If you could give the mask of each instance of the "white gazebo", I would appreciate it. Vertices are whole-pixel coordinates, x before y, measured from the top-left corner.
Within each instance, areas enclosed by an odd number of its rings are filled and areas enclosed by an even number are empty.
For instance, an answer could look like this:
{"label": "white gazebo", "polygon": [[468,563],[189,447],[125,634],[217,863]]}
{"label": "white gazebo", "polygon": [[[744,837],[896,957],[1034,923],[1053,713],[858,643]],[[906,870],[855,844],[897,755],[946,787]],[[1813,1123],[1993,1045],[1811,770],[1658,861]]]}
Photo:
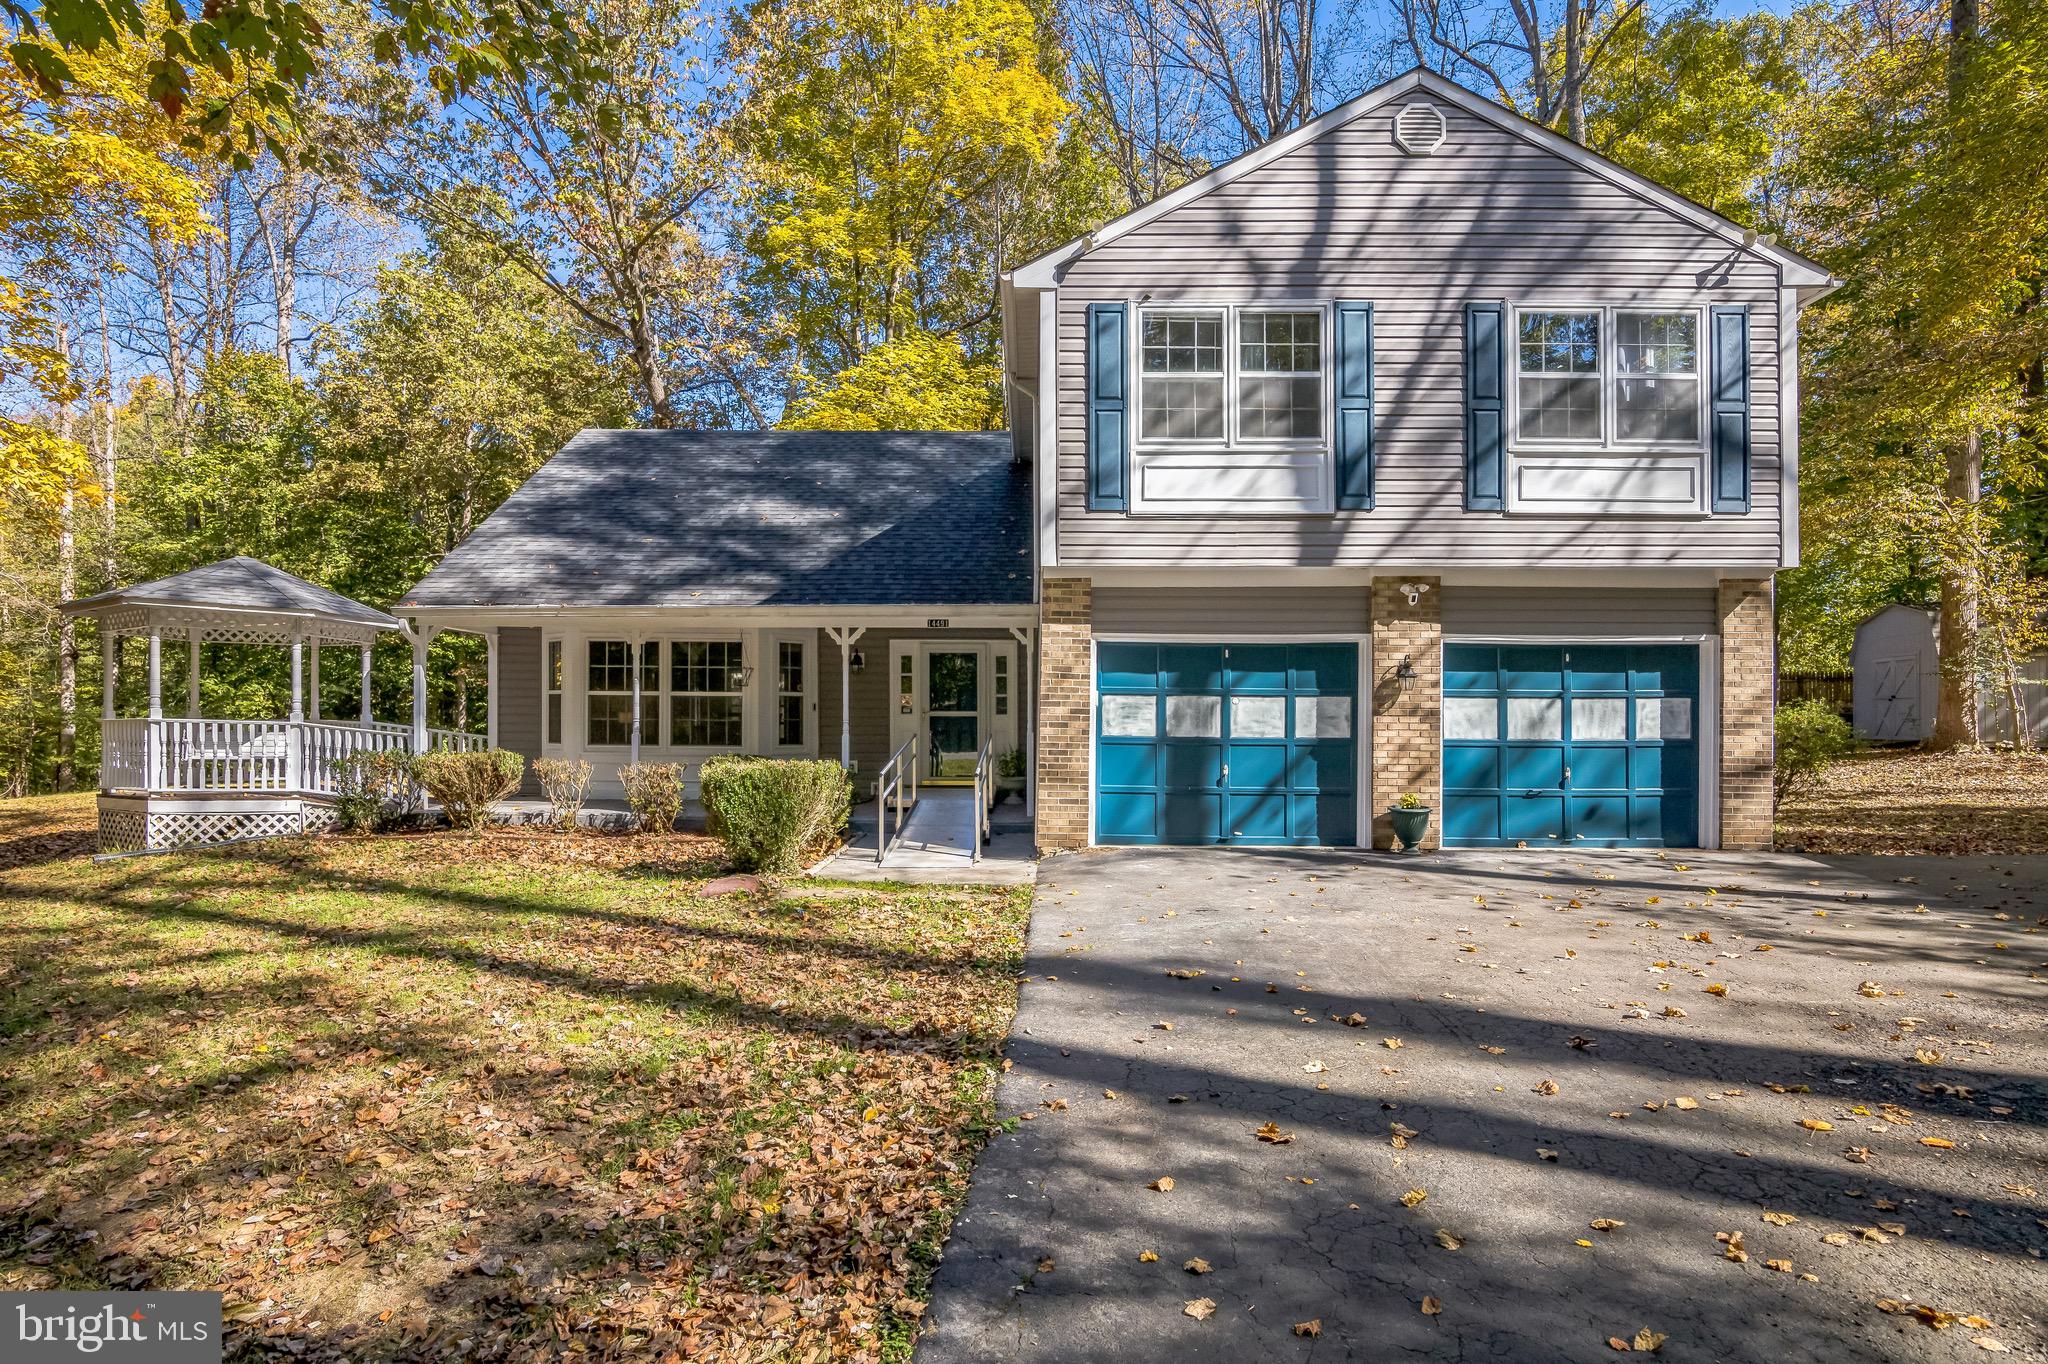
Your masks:
{"label": "white gazebo", "polygon": [[[255,559],[237,556],[171,576],[62,604],[64,614],[96,619],[102,638],[102,754],[100,768],[99,841],[102,852],[142,851],[307,832],[332,820],[333,760],[358,751],[483,748],[483,737],[426,727],[425,640],[397,619]],[[290,649],[290,712],[277,720],[208,719],[201,714],[200,653],[203,643],[278,645]],[[413,651],[411,724],[373,721],[370,696],[371,648],[386,630],[407,636]],[[355,719],[328,719],[319,713],[322,646],[359,650],[360,701]],[[115,681],[120,641],[134,635],[147,640],[147,715],[117,717]],[[166,716],[162,691],[162,653],[166,643],[187,649],[185,715]]]}

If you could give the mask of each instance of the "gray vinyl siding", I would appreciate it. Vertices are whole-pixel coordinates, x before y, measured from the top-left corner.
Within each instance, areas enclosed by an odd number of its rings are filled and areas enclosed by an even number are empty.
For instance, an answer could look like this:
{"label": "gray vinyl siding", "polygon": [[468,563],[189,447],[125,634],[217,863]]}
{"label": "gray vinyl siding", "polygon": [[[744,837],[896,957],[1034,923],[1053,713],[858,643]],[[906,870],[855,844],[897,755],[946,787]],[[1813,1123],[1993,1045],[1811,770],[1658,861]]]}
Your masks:
{"label": "gray vinyl siding", "polygon": [[[1058,552],[1062,567],[1103,564],[1585,566],[1636,564],[1776,567],[1779,558],[1778,281],[1777,269],[1620,187],[1441,101],[1450,137],[1436,156],[1407,157],[1390,142],[1391,105],[1373,112],[1071,262],[1057,298]],[[1378,508],[1317,516],[1125,515],[1084,510],[1084,324],[1088,303],[1146,296],[1155,302],[1356,299],[1374,303]],[[1463,511],[1462,307],[1486,299],[1528,304],[1748,305],[1751,329],[1753,508],[1747,515],[1704,517],[1467,513]]]}
{"label": "gray vinyl siding", "polygon": [[1244,639],[1329,634],[1369,634],[1371,629],[1370,592],[1365,587],[1187,589],[1183,588],[1098,586],[1094,589],[1092,626],[1096,635],[1110,638],[1120,634],[1226,636]]}
{"label": "gray vinyl siding", "polygon": [[1546,587],[1480,587],[1448,585],[1442,589],[1442,628],[1446,637],[1487,638],[1541,637],[1584,641],[1617,636],[1641,637],[1711,635],[1718,632],[1716,592],[1711,588],[1643,589]]}
{"label": "gray vinyl siding", "polygon": [[541,792],[533,771],[531,762],[542,754],[543,709],[542,670],[542,631],[537,628],[500,627],[498,631],[498,746],[519,753],[527,760],[519,794],[536,797]]}
{"label": "gray vinyl siding", "polygon": [[[890,741],[893,708],[896,703],[896,682],[891,670],[891,645],[898,641],[952,639],[1013,641],[1006,631],[979,629],[908,629],[891,631],[870,627],[854,647],[864,656],[865,667],[851,677],[852,705],[850,720],[851,751],[855,764],[854,785],[857,796],[869,795],[880,771],[893,752]],[[820,758],[838,760],[841,740],[841,660],[839,646],[821,629],[817,641],[818,682],[817,753]],[[1012,706],[1020,704],[1013,695]]]}

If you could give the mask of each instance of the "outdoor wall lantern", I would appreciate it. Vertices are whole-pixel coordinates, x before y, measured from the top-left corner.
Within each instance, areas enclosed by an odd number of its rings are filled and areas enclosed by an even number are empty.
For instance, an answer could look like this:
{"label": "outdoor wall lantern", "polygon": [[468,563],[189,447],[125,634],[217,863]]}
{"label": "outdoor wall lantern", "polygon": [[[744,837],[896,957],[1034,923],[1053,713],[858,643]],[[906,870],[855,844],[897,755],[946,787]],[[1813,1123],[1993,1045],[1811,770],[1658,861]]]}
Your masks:
{"label": "outdoor wall lantern", "polygon": [[752,680],[754,669],[752,665],[740,665],[731,669],[730,676],[730,684],[732,691],[744,691]]}
{"label": "outdoor wall lantern", "polygon": [[1396,678],[1404,682],[1415,680],[1417,674],[1410,655],[1404,654],[1401,659],[1396,671]]}
{"label": "outdoor wall lantern", "polygon": [[851,651],[848,662],[850,669],[853,673],[859,673],[863,671],[865,662],[863,652],[857,647]]}

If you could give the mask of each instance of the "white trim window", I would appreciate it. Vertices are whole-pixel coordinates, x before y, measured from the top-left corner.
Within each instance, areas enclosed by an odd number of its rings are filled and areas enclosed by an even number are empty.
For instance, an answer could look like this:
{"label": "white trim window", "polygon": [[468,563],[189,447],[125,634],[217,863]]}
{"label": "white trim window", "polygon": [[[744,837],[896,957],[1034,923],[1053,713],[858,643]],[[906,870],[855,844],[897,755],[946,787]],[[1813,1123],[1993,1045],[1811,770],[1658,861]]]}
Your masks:
{"label": "white trim window", "polygon": [[775,702],[775,742],[779,747],[792,748],[804,746],[806,740],[805,726],[807,691],[806,647],[803,642],[795,640],[776,641],[777,663]]}
{"label": "white trim window", "polygon": [[1140,307],[1137,346],[1140,408],[1136,439],[1139,446],[1220,448],[1322,445],[1326,428],[1327,310],[1324,304],[1261,303],[1202,305],[1148,305]]}
{"label": "white trim window", "polygon": [[1520,307],[1515,310],[1512,442],[1516,448],[1591,450],[1611,449],[1697,451],[1704,447],[1703,313],[1697,308],[1589,307]]}
{"label": "white trim window", "polygon": [[744,643],[740,639],[718,640],[676,640],[670,642],[670,722],[667,744],[672,747],[734,749],[742,747],[744,734]]}
{"label": "white trim window", "polygon": [[[633,647],[631,641],[592,639],[587,642],[587,681],[585,693],[586,743],[592,747],[629,747],[632,741]],[[658,729],[660,698],[657,642],[647,641],[641,644],[641,743],[651,744]]]}

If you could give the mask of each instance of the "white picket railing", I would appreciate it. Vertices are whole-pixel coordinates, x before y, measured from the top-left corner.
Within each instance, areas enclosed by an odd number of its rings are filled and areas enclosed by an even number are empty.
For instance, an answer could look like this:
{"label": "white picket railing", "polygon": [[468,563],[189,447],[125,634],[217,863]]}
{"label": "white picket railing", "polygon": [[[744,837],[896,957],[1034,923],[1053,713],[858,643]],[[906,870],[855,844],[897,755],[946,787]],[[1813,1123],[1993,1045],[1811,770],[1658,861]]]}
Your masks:
{"label": "white picket railing", "polygon": [[[102,790],[143,790],[190,793],[223,792],[333,792],[333,762],[357,752],[412,751],[412,734],[409,726],[321,721],[263,721],[172,718],[119,718],[103,724]],[[443,729],[428,729],[429,751],[477,751],[486,747],[485,736]]]}

